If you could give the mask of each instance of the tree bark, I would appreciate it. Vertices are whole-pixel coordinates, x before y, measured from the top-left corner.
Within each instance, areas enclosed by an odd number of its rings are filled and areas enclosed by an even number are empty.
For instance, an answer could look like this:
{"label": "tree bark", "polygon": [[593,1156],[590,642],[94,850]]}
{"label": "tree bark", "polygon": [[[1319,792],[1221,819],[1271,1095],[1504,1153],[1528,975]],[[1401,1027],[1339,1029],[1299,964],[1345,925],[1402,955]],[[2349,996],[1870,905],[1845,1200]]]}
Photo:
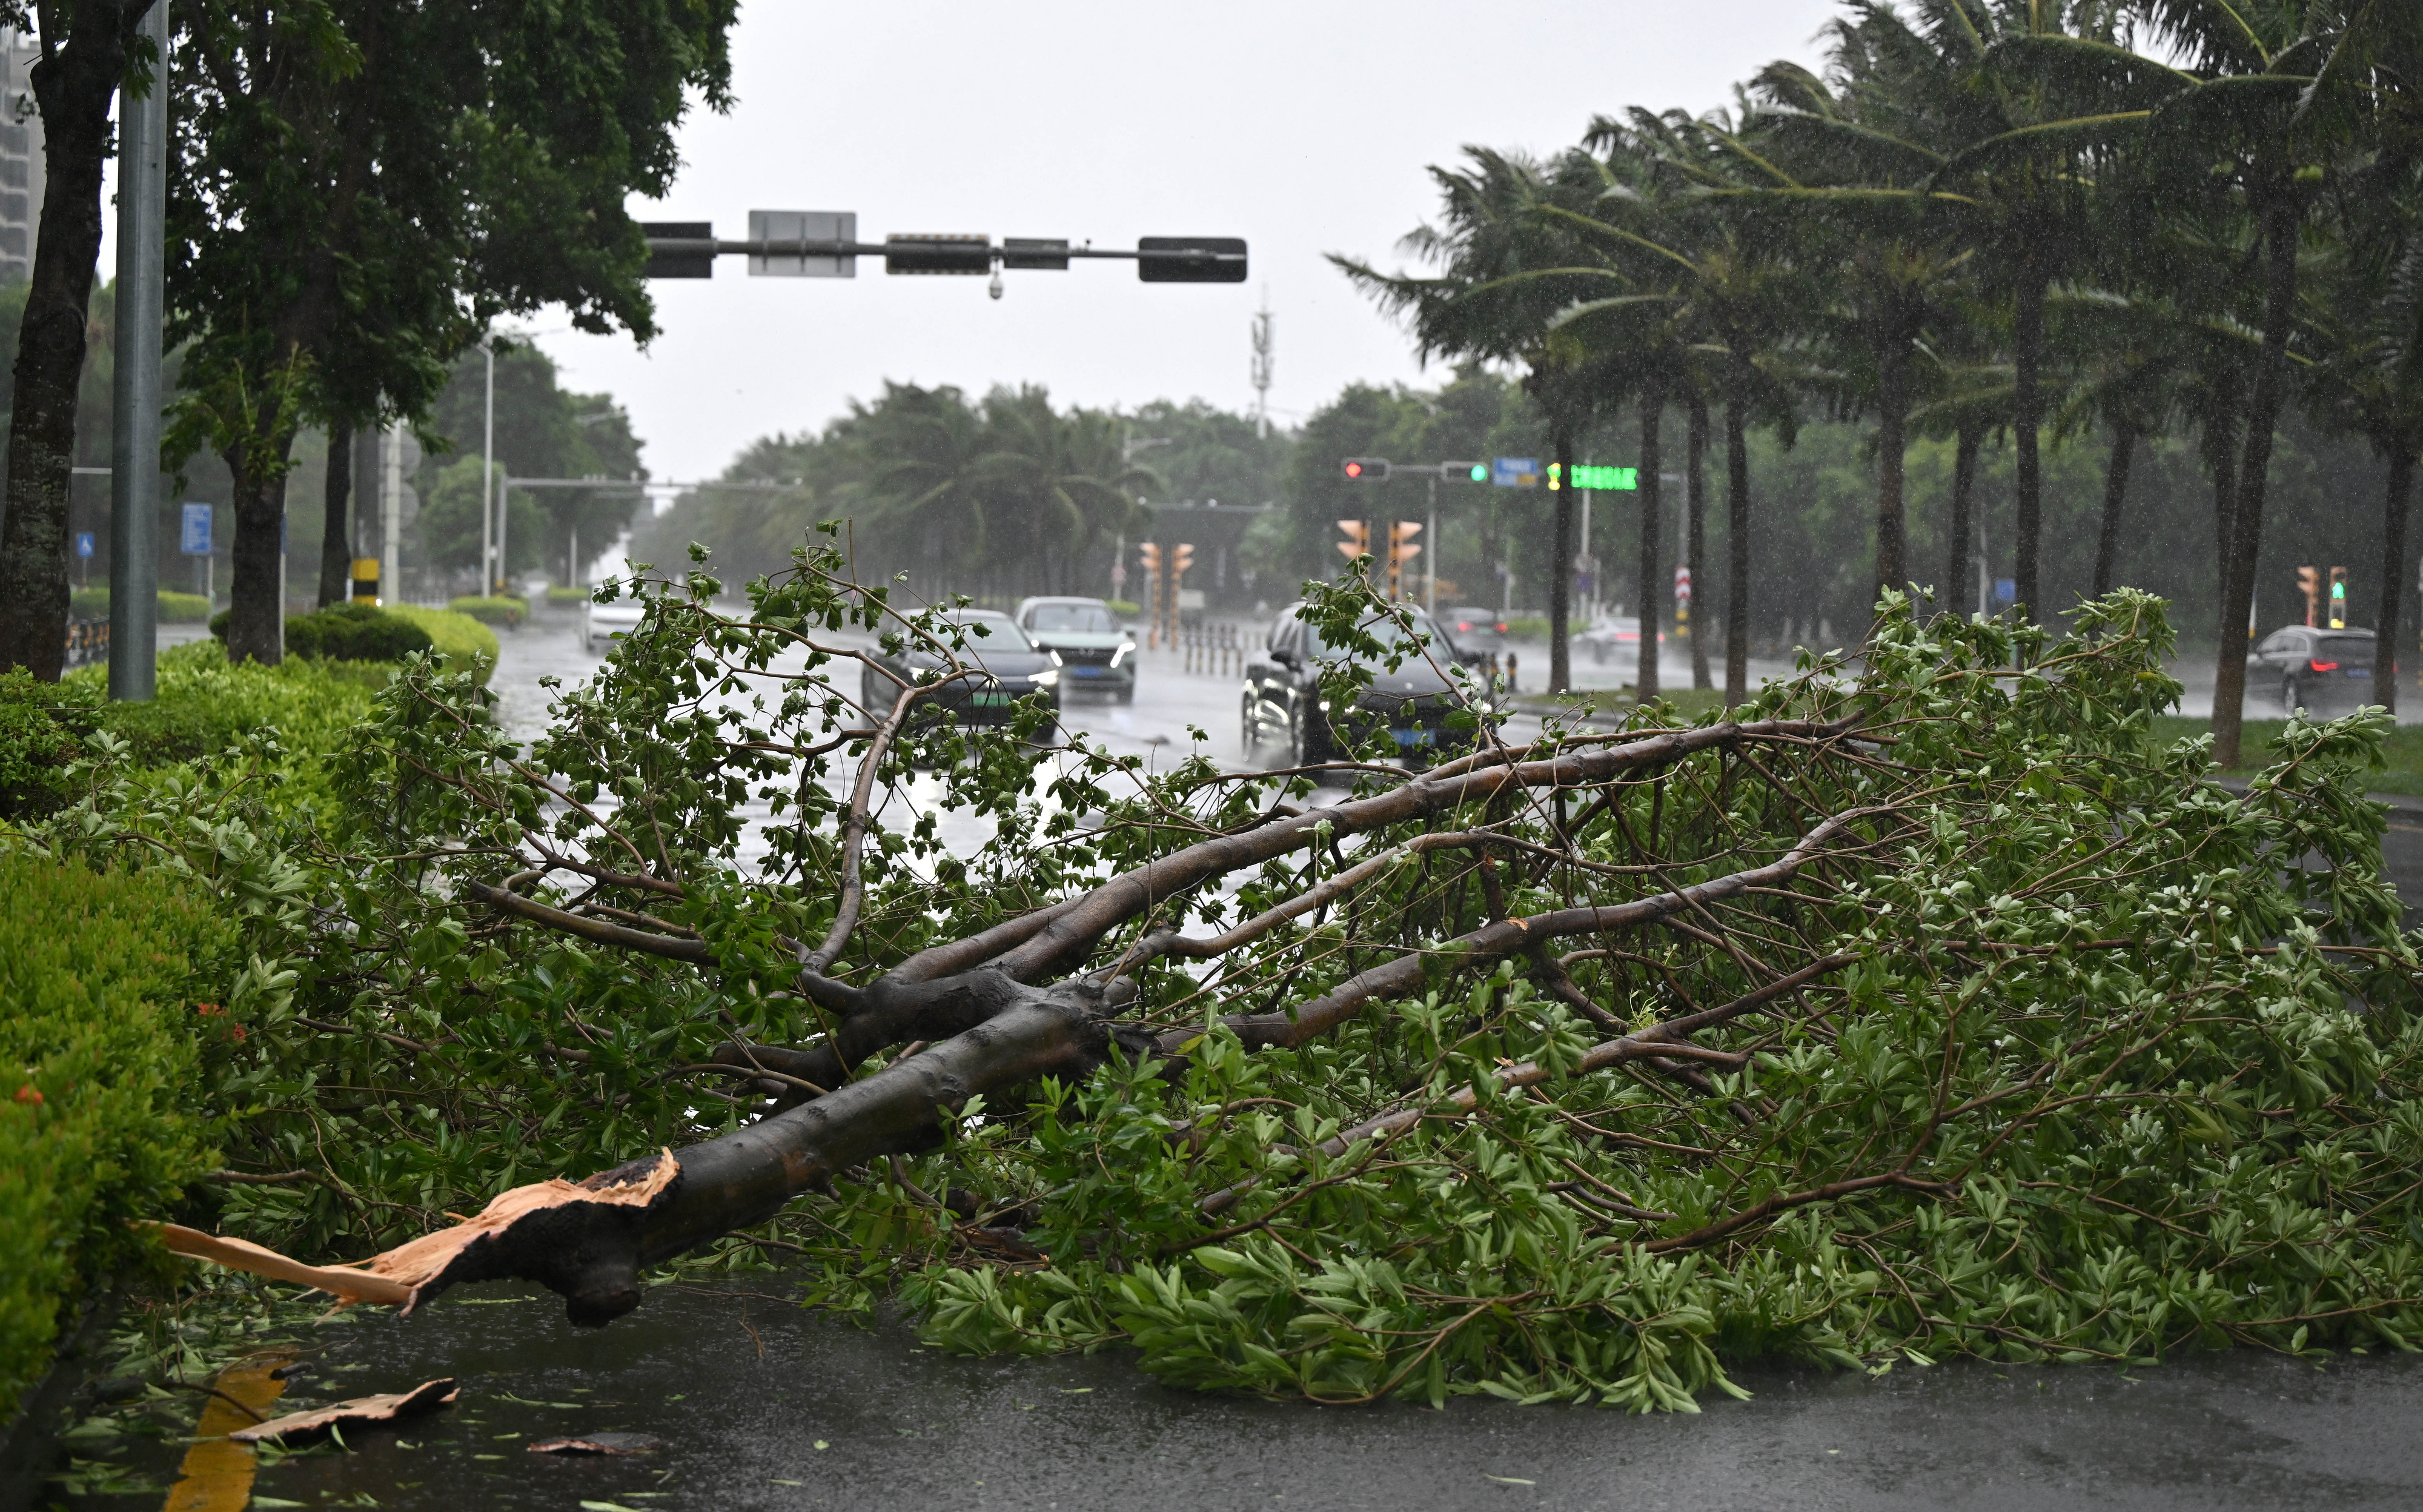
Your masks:
{"label": "tree bark", "polygon": [[64,41],[54,45],[55,22],[41,30],[42,56],[30,73],[44,129],[45,189],[15,366],[5,515],[0,515],[0,667],[22,665],[42,681],[56,681],[63,669],[69,603],[69,499],[89,306],[102,232],[101,183],[111,142],[110,105],[128,67],[129,45],[151,0],[76,0],[68,15]]}
{"label": "tree bark", "polygon": [[263,480],[250,474],[241,444],[223,454],[230,470],[236,529],[232,551],[229,621],[226,641],[230,661],[250,661],[272,665],[282,661],[284,599],[279,578],[285,503],[285,462],[294,438],[290,431],[274,441],[277,475]]}
{"label": "tree bark", "polygon": [[[1956,432],[1946,562],[1944,597],[1947,605],[1956,613],[1966,592],[1973,559],[1974,524],[1972,517],[1973,487],[1984,426],[1974,422],[1963,420]],[[1977,613],[1986,613],[1987,606],[1981,598],[1976,607]]]}
{"label": "tree bark", "polygon": [[2134,428],[2125,423],[2115,427],[2108,464],[2092,596],[2099,600],[2114,588],[2126,493],[2138,437]]}
{"label": "tree bark", "polygon": [[1575,551],[1574,449],[1571,429],[1560,424],[1554,434],[1553,444],[1560,485],[1555,493],[1553,558],[1549,586],[1550,661],[1547,692],[1562,694],[1571,688],[1569,630],[1570,597]]}
{"label": "tree bark", "polygon": [[2382,559],[2385,578],[2382,585],[2374,663],[2373,702],[2395,713],[2398,691],[2398,654],[2402,637],[2403,583],[2406,576],[2407,523],[2416,456],[2409,441],[2389,452],[2386,495],[2384,501]]}
{"label": "tree bark", "polygon": [[1872,603],[1886,592],[1908,588],[1905,497],[1906,476],[1906,427],[1908,400],[1909,342],[1904,340],[1888,342],[1880,353],[1879,409],[1877,437],[1879,470],[1877,518],[1877,573]]}
{"label": "tree bark", "polygon": [[[1728,473],[1728,581],[1725,692],[1727,707],[1735,708],[1747,700],[1747,659],[1750,640],[1750,497],[1746,443],[1748,388],[1747,375],[1737,371],[1726,406],[1725,421]],[[1735,358],[1736,369],[1747,366]]]}
{"label": "tree bark", "polygon": [[2021,621],[2041,620],[2040,544],[2041,522],[2038,436],[2041,420],[2040,367],[2043,340],[2043,314],[2049,281],[2030,264],[2023,267],[2015,300],[2013,425],[2016,447],[2015,549],[2015,590]]}
{"label": "tree bark", "polygon": [[331,426],[327,438],[327,465],[324,509],[324,536],[317,604],[323,608],[345,602],[350,591],[352,550],[347,510],[352,485],[353,427],[348,423]]}
{"label": "tree bark", "polygon": [[1659,639],[1666,617],[1659,605],[1663,562],[1660,535],[1662,517],[1662,425],[1665,404],[1663,392],[1653,388],[1643,392],[1640,403],[1640,435],[1638,475],[1640,506],[1639,583],[1639,650],[1637,676],[1638,699],[1644,704],[1659,695]]}
{"label": "tree bark", "polygon": [[[2229,568],[2237,487],[2237,446],[2236,415],[2226,408],[2211,422],[2205,438],[2206,458],[2213,473],[2216,557],[2215,605],[2223,605]],[[2225,610],[2216,607],[2217,623],[2225,619]]]}
{"label": "tree bark", "polygon": [[2269,469],[2278,415],[2286,395],[2287,346],[2295,311],[2298,241],[2301,215],[2297,203],[2286,192],[2276,195],[2265,212],[2265,305],[2262,345],[2249,400],[2243,454],[2231,513],[2231,548],[2225,583],[2213,706],[2214,759],[2225,770],[2240,765],[2247,640],[2242,630],[2251,613],[2257,561],[2259,551]]}
{"label": "tree bark", "polygon": [[1713,688],[1702,615],[1698,612],[1708,587],[1704,557],[1705,496],[1704,491],[1704,459],[1709,429],[1707,407],[1700,393],[1689,393],[1687,430],[1686,560],[1695,598],[1687,634],[1694,691]]}

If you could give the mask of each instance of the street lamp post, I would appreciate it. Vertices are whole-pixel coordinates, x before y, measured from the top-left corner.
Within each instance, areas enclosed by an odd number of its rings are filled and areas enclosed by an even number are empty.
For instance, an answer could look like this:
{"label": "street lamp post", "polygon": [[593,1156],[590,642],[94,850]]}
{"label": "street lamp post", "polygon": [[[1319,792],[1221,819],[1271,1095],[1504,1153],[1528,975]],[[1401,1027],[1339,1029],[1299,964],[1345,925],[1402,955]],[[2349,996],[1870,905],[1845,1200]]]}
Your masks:
{"label": "street lamp post", "polygon": [[156,50],[147,98],[120,93],[117,325],[113,383],[114,429],[112,480],[109,697],[125,701],[150,701],[156,692],[157,549],[164,289],[163,261],[167,121],[167,6],[157,0],[140,24]]}
{"label": "street lamp post", "polygon": [[483,593],[493,593],[501,569],[502,529],[492,498],[494,434],[494,333],[483,337],[479,343],[485,357],[485,387],[483,463]]}

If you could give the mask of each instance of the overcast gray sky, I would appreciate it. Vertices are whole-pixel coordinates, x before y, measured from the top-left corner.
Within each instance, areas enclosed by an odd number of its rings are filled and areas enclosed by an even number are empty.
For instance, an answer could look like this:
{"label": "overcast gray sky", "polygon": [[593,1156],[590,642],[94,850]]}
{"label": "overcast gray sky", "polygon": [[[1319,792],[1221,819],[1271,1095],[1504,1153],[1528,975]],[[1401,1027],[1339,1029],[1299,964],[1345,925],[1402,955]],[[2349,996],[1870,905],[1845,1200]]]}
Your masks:
{"label": "overcast gray sky", "polygon": [[1701,110],[1730,103],[1733,85],[1778,56],[1811,61],[1831,0],[1254,0],[1148,5],[1090,0],[830,4],[748,0],[732,40],[736,103],[726,116],[699,111],[680,133],[685,167],[669,199],[634,209],[648,219],[711,220],[721,236],[744,236],[751,208],[857,211],[862,239],[923,231],[1072,238],[1131,247],[1139,234],[1232,234],[1250,240],[1253,278],[1239,285],[1138,285],[1132,263],[1079,264],[1067,273],[1006,273],[1006,298],[990,302],[982,278],[889,278],[864,259],[854,280],[748,278],[742,259],[721,259],[713,280],[656,283],[660,334],[650,347],[567,331],[560,311],[531,322],[574,388],[609,390],[629,407],[657,478],[712,476],[757,436],[816,428],[889,378],[982,390],[1022,381],[1047,384],[1056,401],[1106,406],[1196,396],[1239,410],[1250,406],[1248,324],[1266,288],[1277,328],[1274,414],[1291,423],[1355,379],[1420,381],[1407,341],[1322,259],[1334,251],[1397,263],[1396,240],[1433,213],[1426,166],[1454,161],[1465,143],[1549,151],[1575,141],[1592,116],[1632,104]]}

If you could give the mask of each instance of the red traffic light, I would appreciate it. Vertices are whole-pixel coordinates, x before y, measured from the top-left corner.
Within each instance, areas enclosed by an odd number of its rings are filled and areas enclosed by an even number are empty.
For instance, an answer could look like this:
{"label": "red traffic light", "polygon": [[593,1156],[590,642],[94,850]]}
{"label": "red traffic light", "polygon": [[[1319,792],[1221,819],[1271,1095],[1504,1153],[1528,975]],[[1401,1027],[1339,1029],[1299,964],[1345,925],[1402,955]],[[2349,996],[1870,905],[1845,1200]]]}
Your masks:
{"label": "red traffic light", "polygon": [[1385,481],[1389,476],[1390,463],[1386,459],[1366,457],[1345,459],[1341,465],[1342,475],[1347,479],[1354,481]]}

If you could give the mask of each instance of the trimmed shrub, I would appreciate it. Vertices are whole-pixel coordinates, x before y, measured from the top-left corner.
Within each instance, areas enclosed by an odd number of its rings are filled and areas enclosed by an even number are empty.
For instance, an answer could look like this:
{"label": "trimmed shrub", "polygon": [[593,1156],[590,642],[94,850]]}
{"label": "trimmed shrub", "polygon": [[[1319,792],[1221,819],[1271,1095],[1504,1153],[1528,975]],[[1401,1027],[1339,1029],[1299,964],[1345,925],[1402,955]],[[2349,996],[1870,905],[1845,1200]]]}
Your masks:
{"label": "trimmed shrub", "polygon": [[486,625],[503,625],[509,629],[515,628],[529,616],[528,601],[518,597],[493,596],[489,597],[465,597],[452,599],[447,607],[452,612],[465,614]]}
{"label": "trimmed shrub", "polygon": [[1114,616],[1123,619],[1134,619],[1140,616],[1142,613],[1141,606],[1133,602],[1121,599],[1105,600],[1106,606]]}
{"label": "trimmed shrub", "polygon": [[61,1320],[88,1291],[158,1262],[161,1251],[127,1220],[175,1213],[184,1186],[214,1164],[196,1106],[205,1061],[217,1042],[238,1042],[245,1032],[221,1006],[195,1001],[232,957],[232,934],[205,906],[159,877],[109,873],[22,851],[0,854],[0,1422],[12,1415],[24,1389],[47,1371]]}
{"label": "trimmed shrub", "polygon": [[77,756],[83,734],[91,727],[93,699],[75,689],[40,681],[21,668],[0,673],[0,818],[19,818],[49,812],[66,799],[65,768]]}
{"label": "trimmed shrub", "polygon": [[390,606],[388,613],[410,621],[427,633],[451,672],[473,671],[476,659],[480,659],[478,676],[484,684],[499,655],[499,644],[494,631],[469,615],[451,611],[406,605]]}
{"label": "trimmed shrub", "polygon": [[290,654],[329,661],[398,662],[412,653],[433,649],[434,642],[428,631],[410,620],[365,604],[335,604],[307,615],[292,617],[286,622],[287,648]]}
{"label": "trimmed shrub", "polygon": [[104,703],[105,668],[81,668],[63,678],[59,688],[81,702],[65,701],[68,708],[87,709],[87,719],[129,742],[135,765],[155,766],[217,753],[253,730],[276,727],[289,750],[307,756],[337,751],[343,732],[371,716],[372,685],[386,678],[366,679],[341,665],[293,658],[277,667],[229,663],[218,642],[205,641],[170,648],[159,654],[155,701],[148,704]]}
{"label": "trimmed shrub", "polygon": [[[155,614],[159,623],[202,623],[210,618],[210,601],[200,595],[164,590],[157,591]],[[97,619],[108,615],[111,590],[104,584],[73,590],[71,596],[71,615],[76,618]]]}
{"label": "trimmed shrub", "polygon": [[569,587],[552,584],[546,591],[546,602],[551,606],[573,606],[587,602],[590,597],[591,590],[585,587]]}

